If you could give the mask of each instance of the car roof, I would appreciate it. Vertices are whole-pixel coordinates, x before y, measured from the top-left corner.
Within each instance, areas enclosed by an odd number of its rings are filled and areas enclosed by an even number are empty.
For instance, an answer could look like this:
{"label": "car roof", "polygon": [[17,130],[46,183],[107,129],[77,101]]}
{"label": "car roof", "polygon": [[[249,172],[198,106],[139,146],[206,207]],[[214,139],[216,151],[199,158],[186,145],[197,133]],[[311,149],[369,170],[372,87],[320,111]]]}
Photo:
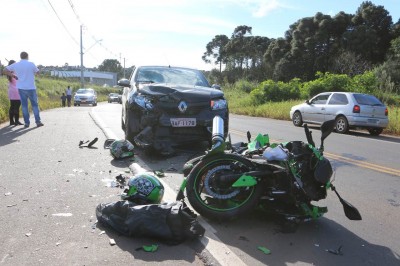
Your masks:
{"label": "car roof", "polygon": [[138,68],[136,69],[143,68],[164,68],[181,69],[185,69],[196,70],[200,70],[192,67],[177,66],[173,66],[169,65],[168,66],[164,65],[141,65],[136,67]]}

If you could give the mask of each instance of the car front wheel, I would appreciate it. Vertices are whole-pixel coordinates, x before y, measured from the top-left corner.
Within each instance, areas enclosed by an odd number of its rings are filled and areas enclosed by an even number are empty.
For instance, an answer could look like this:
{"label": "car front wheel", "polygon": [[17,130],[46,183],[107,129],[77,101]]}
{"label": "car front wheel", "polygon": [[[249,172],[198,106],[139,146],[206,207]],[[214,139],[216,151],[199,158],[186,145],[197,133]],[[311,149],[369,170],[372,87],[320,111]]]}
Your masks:
{"label": "car front wheel", "polygon": [[302,126],[303,122],[302,120],[302,116],[300,112],[298,111],[296,111],[293,115],[292,120],[294,125],[298,127]]}
{"label": "car front wheel", "polygon": [[336,118],[335,127],[336,128],[336,132],[342,134],[347,133],[349,128],[348,126],[348,122],[345,116],[340,116]]}
{"label": "car front wheel", "polygon": [[383,132],[383,128],[372,128],[368,129],[368,130],[370,134],[370,135],[374,136],[378,136],[379,135]]}

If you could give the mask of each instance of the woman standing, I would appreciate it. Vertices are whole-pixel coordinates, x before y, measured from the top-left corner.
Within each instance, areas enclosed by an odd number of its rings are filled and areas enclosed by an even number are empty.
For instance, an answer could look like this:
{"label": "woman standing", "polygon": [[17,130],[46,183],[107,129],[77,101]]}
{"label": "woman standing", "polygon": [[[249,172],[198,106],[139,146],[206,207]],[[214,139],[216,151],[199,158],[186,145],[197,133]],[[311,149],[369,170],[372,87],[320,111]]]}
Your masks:
{"label": "woman standing", "polygon": [[[19,120],[19,111],[21,104],[20,97],[16,84],[17,77],[15,75],[11,76],[8,76],[9,83],[8,86],[8,94],[10,102],[9,114],[10,124],[11,125],[23,125]],[[8,66],[16,62],[14,60],[10,60]]]}

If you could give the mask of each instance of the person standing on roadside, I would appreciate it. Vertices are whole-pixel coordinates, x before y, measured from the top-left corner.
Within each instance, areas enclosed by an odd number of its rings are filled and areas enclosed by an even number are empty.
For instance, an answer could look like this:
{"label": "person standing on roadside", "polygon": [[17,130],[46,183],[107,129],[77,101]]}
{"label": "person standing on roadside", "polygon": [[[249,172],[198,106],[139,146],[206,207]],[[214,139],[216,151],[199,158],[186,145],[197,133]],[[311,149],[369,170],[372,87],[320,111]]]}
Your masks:
{"label": "person standing on roadside", "polygon": [[30,118],[28,106],[28,99],[30,100],[32,109],[34,114],[35,120],[37,127],[43,126],[44,125],[41,121],[39,112],[37,92],[36,93],[35,76],[38,74],[39,70],[36,65],[28,60],[28,52],[21,52],[20,56],[21,60],[17,62],[6,67],[3,71],[4,74],[8,76],[17,76],[17,87],[19,92],[22,108],[23,115],[25,124],[25,128],[30,127]]}
{"label": "person standing on roadside", "polygon": [[70,86],[68,86],[66,92],[68,107],[72,106],[71,105],[72,94],[72,90],[71,90]]}
{"label": "person standing on roadside", "polygon": [[[9,115],[10,125],[23,125],[19,120],[19,111],[21,104],[19,93],[17,87],[17,80],[15,75],[7,76],[7,77],[9,81],[8,88],[8,94],[10,102]],[[16,62],[14,60],[10,60],[8,66]]]}
{"label": "person standing on roadside", "polygon": [[62,107],[65,107],[66,105],[66,100],[67,98],[64,92],[61,97],[62,103]]}

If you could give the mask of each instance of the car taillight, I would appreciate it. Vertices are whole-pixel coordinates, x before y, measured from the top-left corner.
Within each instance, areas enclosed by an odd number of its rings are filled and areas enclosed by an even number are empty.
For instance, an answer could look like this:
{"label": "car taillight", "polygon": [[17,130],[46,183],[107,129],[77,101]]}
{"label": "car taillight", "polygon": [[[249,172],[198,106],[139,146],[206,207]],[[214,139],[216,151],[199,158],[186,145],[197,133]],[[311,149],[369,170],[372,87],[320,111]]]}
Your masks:
{"label": "car taillight", "polygon": [[385,116],[388,116],[388,109],[386,107],[385,112]]}
{"label": "car taillight", "polygon": [[353,113],[360,113],[360,106],[356,105],[354,105],[353,109]]}

